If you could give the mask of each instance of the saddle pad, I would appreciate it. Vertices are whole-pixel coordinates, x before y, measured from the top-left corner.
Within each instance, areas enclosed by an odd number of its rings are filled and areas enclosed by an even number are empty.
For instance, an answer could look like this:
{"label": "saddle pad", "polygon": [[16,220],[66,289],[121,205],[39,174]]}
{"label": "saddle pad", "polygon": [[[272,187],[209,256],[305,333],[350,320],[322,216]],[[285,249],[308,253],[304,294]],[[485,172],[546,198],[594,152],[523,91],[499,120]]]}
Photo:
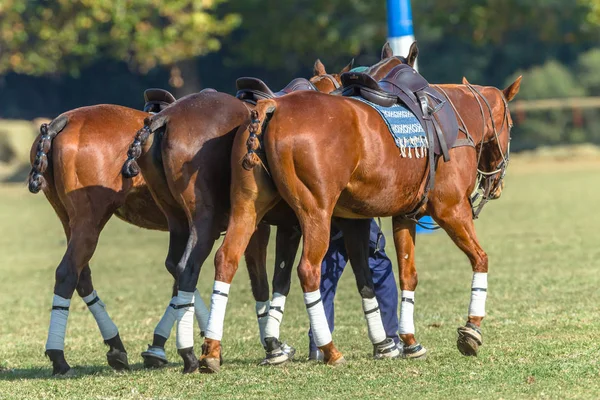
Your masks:
{"label": "saddle pad", "polygon": [[401,104],[395,104],[390,107],[383,107],[368,101],[362,97],[354,96],[351,97],[362,102],[374,108],[380,115],[387,125],[390,133],[400,151],[402,157],[412,158],[413,152],[416,158],[426,157],[426,150],[429,146],[427,135],[417,117],[405,106]]}

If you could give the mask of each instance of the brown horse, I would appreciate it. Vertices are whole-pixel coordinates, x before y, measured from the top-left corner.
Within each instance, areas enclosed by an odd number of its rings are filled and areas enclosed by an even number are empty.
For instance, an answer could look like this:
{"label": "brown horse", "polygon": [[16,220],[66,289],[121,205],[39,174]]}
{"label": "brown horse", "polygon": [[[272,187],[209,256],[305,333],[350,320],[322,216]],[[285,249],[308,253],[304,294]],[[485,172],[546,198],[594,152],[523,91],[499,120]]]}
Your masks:
{"label": "brown horse", "polygon": [[[193,351],[193,336],[190,323],[191,315],[189,310],[181,305],[191,304],[195,297],[193,291],[197,283],[201,267],[221,232],[226,229],[229,209],[230,162],[232,143],[236,130],[248,122],[251,104],[243,102],[230,95],[213,91],[186,96],[170,107],[146,120],[144,128],[139,131],[129,152],[130,156],[123,168],[124,176],[134,177],[141,171],[158,203],[167,216],[170,229],[176,228],[178,235],[187,239],[185,247],[181,249],[183,254],[176,267],[178,294],[172,301],[173,307],[168,307],[164,317],[172,321],[178,319],[177,348],[184,361],[184,373],[194,372],[199,366]],[[256,311],[262,339],[268,310],[269,286],[264,265],[248,264],[253,292],[257,305]],[[146,366],[160,366],[166,362],[164,351],[164,330],[157,326],[152,345],[143,354]],[[339,87],[339,75],[329,75],[318,59],[314,68],[315,76],[310,80],[319,91],[330,92]],[[247,251],[262,255],[261,259],[266,258],[266,250],[270,229],[265,223],[253,235]],[[278,263],[292,263],[295,256],[297,245],[290,254],[278,251]],[[274,284],[279,291],[286,283],[289,291],[289,278],[275,274]],[[294,230],[281,230],[277,236],[300,237]],[[163,205],[163,199],[175,199],[176,203]],[[351,69],[352,62],[341,71]],[[294,219],[293,212],[285,215]]]}
{"label": "brown horse", "polygon": [[[313,331],[321,330],[322,336],[318,344],[329,364],[337,364],[342,357],[328,334],[324,315],[312,310],[319,300],[320,265],[326,250],[332,216],[353,220],[344,235],[352,233],[364,243],[364,219],[377,216],[392,216],[402,292],[402,303],[400,335],[405,345],[404,354],[408,357],[422,357],[426,352],[414,338],[413,308],[417,277],[414,261],[415,219],[406,219],[405,215],[418,208],[415,217],[429,213],[469,258],[474,272],[471,302],[467,325],[459,329],[459,348],[463,354],[475,354],[481,342],[480,325],[484,315],[487,284],[487,257],[477,240],[473,223],[473,212],[470,196],[480,183],[487,197],[498,197],[501,191],[503,174],[508,160],[508,146],[512,121],[506,104],[518,93],[521,78],[502,91],[495,88],[467,85],[438,85],[454,108],[461,126],[459,142],[462,146],[452,149],[449,163],[436,159],[437,170],[435,184],[425,204],[421,204],[426,189],[428,158],[401,158],[386,125],[374,109],[357,100],[311,93],[297,93],[284,98],[261,101],[257,104],[255,123],[236,136],[232,159],[232,210],[226,237],[216,256],[215,281],[230,283],[235,273],[241,252],[253,226],[282,198],[291,206],[298,218],[303,232],[303,252],[298,270]],[[207,336],[201,361],[204,368],[214,371],[220,352],[220,341]],[[268,120],[268,131],[259,145],[257,139],[262,131],[259,126]],[[265,168],[252,169],[264,159],[272,180],[265,178]],[[259,146],[264,151],[264,158],[257,158],[252,151]],[[244,156],[246,143],[251,152]],[[333,153],[344,156],[332,158]],[[239,167],[241,162],[249,171]],[[478,181],[478,175],[486,178]]]}

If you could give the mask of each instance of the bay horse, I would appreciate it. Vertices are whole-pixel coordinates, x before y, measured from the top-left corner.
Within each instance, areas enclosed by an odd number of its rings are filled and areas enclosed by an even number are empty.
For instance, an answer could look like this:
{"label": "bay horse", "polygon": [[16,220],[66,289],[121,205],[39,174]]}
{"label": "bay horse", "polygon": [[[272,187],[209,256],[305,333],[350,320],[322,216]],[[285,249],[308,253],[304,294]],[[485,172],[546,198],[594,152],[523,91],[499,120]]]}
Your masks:
{"label": "bay horse", "polygon": [[[482,187],[486,199],[500,197],[507,162],[512,121],[507,104],[518,93],[521,77],[501,92],[498,88],[469,85],[437,85],[454,109],[460,124],[459,141],[462,146],[451,149],[450,161],[435,160],[437,178],[426,203],[421,202],[426,189],[429,156],[418,158],[401,158],[385,123],[374,109],[358,100],[315,93],[295,93],[284,98],[259,101],[253,115],[253,124],[237,133],[232,158],[232,209],[227,233],[215,259],[215,281],[230,284],[251,229],[281,198],[292,207],[302,228],[303,250],[298,272],[313,330],[322,332],[317,344],[324,354],[326,364],[335,365],[344,359],[333,343],[322,308],[313,307],[319,302],[320,265],[326,250],[332,216],[349,220],[344,235],[352,235],[357,241],[357,252],[364,247],[368,217],[393,216],[394,240],[398,260],[402,298],[400,333],[407,358],[423,357],[427,351],[415,340],[413,316],[415,290],[418,282],[414,259],[416,217],[429,213],[470,259],[474,275],[467,324],[459,329],[458,349],[465,355],[475,355],[482,342],[480,327],[485,312],[488,260],[476,237],[473,221],[472,192]],[[200,366],[210,372],[219,371],[216,362],[220,354],[220,339],[206,335]],[[208,324],[224,322],[222,316],[214,319],[212,309]],[[355,267],[364,272],[368,267],[363,255],[361,266]],[[263,158],[256,156],[257,148],[264,152]],[[410,220],[404,217],[418,207]],[[360,293],[364,298],[372,293]],[[331,157],[340,153],[344,157]]]}
{"label": "bay horse", "polygon": [[[149,175],[161,175],[163,179],[152,179],[152,192],[168,193],[177,200],[180,210],[184,210],[187,218],[181,222],[181,226],[189,226],[189,241],[178,266],[180,295],[173,299],[173,304],[190,304],[190,289],[196,285],[201,267],[221,232],[227,228],[229,208],[229,194],[231,148],[234,136],[239,127],[247,125],[252,106],[224,93],[203,93],[185,97],[170,107],[146,120],[145,125],[139,132],[129,152],[131,156],[123,168],[124,176],[135,176],[141,171],[149,182]],[[278,355],[268,359],[270,364],[285,362],[294,354],[284,353],[294,350],[280,343],[265,343],[266,322],[275,310],[283,312],[284,302],[289,290],[291,272],[286,268],[276,268],[273,280],[274,302],[269,305],[269,297],[255,293],[257,318],[263,346],[270,347],[270,353]],[[272,211],[266,222],[278,225],[276,266],[292,265],[296,254],[300,237],[295,216],[283,202],[281,208]],[[178,336],[178,352],[184,360],[184,373],[194,372],[199,366],[193,351],[193,336],[188,328],[190,315],[182,311],[177,313],[178,327],[182,332]],[[339,75],[328,75],[321,62],[317,60],[311,81],[320,92],[327,93],[339,88]],[[159,366],[166,361],[162,341],[155,334],[155,341],[143,355],[148,366]],[[268,225],[262,223],[249,241],[248,248],[263,244],[259,253],[265,252],[269,233]],[[391,67],[388,59],[392,56],[388,43],[382,49],[382,61],[369,69],[377,76],[385,74]],[[268,291],[268,283],[265,277],[262,281],[253,283],[253,289],[259,286]],[[347,72],[352,66],[352,62],[340,72]],[[162,165],[162,171],[155,171],[156,164]],[[279,325],[272,328],[278,337]],[[136,158],[151,153],[150,158]]]}

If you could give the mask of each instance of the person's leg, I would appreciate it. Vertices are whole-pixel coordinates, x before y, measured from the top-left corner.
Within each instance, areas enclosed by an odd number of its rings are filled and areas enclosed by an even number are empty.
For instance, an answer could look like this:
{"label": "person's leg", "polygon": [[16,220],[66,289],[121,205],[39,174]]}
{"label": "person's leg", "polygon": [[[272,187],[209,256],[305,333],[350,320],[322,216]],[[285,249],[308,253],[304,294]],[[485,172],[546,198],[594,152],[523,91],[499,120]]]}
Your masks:
{"label": "person's leg", "polygon": [[384,249],[386,243],[383,234],[373,218],[371,221],[371,229],[369,255],[369,264],[372,274],[375,292],[376,297],[380,307],[382,320],[387,337],[393,339],[397,344],[401,342],[398,333],[399,324],[398,321],[398,292],[391,261],[386,254]]}
{"label": "person's leg", "polygon": [[[332,225],[332,239],[330,245],[321,265],[321,282],[320,287],[321,297],[328,323],[332,333],[334,329],[334,299],[337,288],[337,285],[348,259],[343,238],[340,231]],[[314,342],[311,329],[309,332],[309,359],[319,359],[319,352]]]}

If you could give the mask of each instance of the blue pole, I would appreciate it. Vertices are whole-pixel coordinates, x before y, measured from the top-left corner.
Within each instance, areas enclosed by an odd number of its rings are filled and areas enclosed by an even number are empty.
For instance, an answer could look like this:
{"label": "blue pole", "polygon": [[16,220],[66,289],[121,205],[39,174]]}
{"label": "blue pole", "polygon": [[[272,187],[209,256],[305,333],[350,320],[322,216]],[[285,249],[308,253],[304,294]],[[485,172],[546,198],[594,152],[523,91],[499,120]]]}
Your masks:
{"label": "blue pole", "polygon": [[414,42],[413,21],[410,0],[387,0],[387,12],[388,34],[388,39],[395,55],[407,56],[410,46]]}

